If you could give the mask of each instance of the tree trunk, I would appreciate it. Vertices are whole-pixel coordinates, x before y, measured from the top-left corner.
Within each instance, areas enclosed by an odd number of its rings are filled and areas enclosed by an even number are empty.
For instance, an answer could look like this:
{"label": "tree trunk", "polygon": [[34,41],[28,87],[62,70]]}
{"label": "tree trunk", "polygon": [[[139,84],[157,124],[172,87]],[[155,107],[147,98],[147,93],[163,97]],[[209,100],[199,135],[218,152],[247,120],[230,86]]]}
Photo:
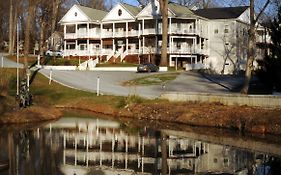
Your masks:
{"label": "tree trunk", "polygon": [[28,10],[28,14],[26,22],[25,33],[24,51],[24,56],[25,54],[24,61],[24,68],[26,69],[28,67],[27,58],[29,53],[30,47],[30,37],[32,25],[32,20],[34,19],[36,7],[35,0],[29,0]]}
{"label": "tree trunk", "polygon": [[44,51],[44,38],[45,40],[44,36],[45,34],[45,30],[46,22],[44,20],[44,18],[41,18],[40,28],[40,32],[39,45],[39,54],[42,55],[43,55]]}
{"label": "tree trunk", "polygon": [[56,31],[57,27],[58,11],[60,3],[61,0],[54,0],[53,3],[52,17],[51,28],[51,35]]}
{"label": "tree trunk", "polygon": [[253,67],[253,63],[255,56],[255,47],[256,43],[255,32],[255,27],[254,10],[254,0],[250,0],[250,26],[249,33],[248,50],[248,54],[245,76],[243,88],[242,87],[241,93],[246,94],[247,94],[249,90],[249,86],[252,74]]}
{"label": "tree trunk", "polygon": [[162,40],[161,55],[161,59],[160,66],[168,66],[167,50],[168,42],[168,0],[160,0],[160,5],[162,16]]}
{"label": "tree trunk", "polygon": [[242,90],[241,88],[241,93],[246,94],[248,93],[249,89],[250,82],[252,74],[253,66],[253,62],[255,58],[256,37],[256,32],[255,25],[258,20],[263,12],[264,12],[267,6],[269,5],[270,1],[271,0],[267,0],[264,5],[260,12],[255,19],[254,2],[255,2],[254,0],[250,0],[250,27],[249,32],[248,51],[248,55],[246,68],[244,84]]}
{"label": "tree trunk", "polygon": [[11,44],[12,50],[12,54],[14,51],[14,50],[16,42],[17,29],[18,17],[18,5],[15,5],[14,8],[13,27],[12,40]]}
{"label": "tree trunk", "polygon": [[13,0],[10,0],[10,4],[9,19],[9,54],[12,55],[14,50],[14,48],[12,48],[13,34]]}

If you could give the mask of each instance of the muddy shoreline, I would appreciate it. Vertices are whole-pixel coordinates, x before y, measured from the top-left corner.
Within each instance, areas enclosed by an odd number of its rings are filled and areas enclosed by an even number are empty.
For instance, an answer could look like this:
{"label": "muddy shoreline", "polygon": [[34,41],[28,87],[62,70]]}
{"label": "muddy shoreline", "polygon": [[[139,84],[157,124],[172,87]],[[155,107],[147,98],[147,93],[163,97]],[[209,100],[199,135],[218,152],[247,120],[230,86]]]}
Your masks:
{"label": "muddy shoreline", "polygon": [[180,124],[192,126],[226,129],[236,131],[239,133],[251,133],[266,134],[281,135],[281,109],[266,109],[243,106],[229,106],[213,103],[172,103],[166,102],[158,103],[156,102],[152,103],[130,104],[126,105],[125,107],[119,108],[104,104],[98,104],[80,103],[71,103],[63,105],[56,105],[51,107],[41,106],[43,107],[33,106],[29,108],[14,110],[11,112],[3,114],[0,118],[0,125],[20,124],[29,123],[33,123],[59,119],[62,115],[62,111],[67,110],[73,110],[73,109],[93,112],[99,115],[107,115],[117,119],[121,117],[123,118],[152,121],[167,122],[175,124]]}

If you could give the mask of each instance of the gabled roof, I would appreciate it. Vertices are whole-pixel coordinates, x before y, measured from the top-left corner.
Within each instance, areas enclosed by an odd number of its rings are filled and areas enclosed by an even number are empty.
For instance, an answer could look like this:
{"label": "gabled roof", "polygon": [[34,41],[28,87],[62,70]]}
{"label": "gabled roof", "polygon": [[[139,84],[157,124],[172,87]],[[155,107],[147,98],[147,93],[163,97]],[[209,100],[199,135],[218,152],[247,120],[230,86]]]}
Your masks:
{"label": "gabled roof", "polygon": [[108,12],[101,10],[99,10],[83,6],[79,5],[76,5],[82,12],[90,18],[90,20],[95,21],[100,21],[105,17]]}
{"label": "gabled roof", "polygon": [[188,7],[177,4],[178,3],[169,2],[168,5],[168,9],[177,17],[184,17],[191,16],[195,15],[193,11],[188,8]]}
{"label": "gabled roof", "polygon": [[233,19],[237,18],[243,14],[249,7],[247,6],[240,6],[236,7],[229,7],[215,8],[199,9],[193,12],[196,14],[203,17],[210,19]]}
{"label": "gabled roof", "polygon": [[122,6],[130,12],[133,16],[137,16],[138,14],[142,9],[142,8],[130,5],[125,3],[121,3]]}

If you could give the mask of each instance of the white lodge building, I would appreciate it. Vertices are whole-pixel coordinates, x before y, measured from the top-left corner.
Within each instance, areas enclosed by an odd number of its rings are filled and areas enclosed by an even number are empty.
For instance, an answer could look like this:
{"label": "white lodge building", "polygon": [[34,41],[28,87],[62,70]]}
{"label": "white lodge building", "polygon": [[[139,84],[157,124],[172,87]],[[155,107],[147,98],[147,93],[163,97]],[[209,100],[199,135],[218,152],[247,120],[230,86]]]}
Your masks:
{"label": "white lodge building", "polygon": [[[75,4],[65,15],[59,23],[64,26],[64,56],[77,56],[87,58],[91,58],[106,62],[129,62],[133,63],[152,62],[156,63],[160,61],[162,38],[162,21],[160,11],[160,6],[158,0],[153,0],[148,5],[143,8],[132,6],[127,4],[119,3],[109,12],[93,9]],[[168,46],[169,66],[173,66],[184,67],[188,70],[201,68],[210,69],[218,73],[230,73],[244,69],[247,55],[247,44],[249,20],[249,8],[244,6],[240,7],[216,8],[193,10],[175,3],[170,2],[168,6],[169,19],[168,20]]]}

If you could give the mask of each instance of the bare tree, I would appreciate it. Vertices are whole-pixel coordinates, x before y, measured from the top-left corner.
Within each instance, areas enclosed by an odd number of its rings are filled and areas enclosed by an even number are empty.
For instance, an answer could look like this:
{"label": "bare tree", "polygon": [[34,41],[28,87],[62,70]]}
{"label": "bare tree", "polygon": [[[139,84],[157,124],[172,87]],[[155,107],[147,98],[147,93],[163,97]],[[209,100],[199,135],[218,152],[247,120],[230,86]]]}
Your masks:
{"label": "bare tree", "polygon": [[250,26],[249,33],[248,50],[248,54],[246,66],[245,78],[243,88],[241,89],[241,93],[246,94],[248,93],[250,81],[251,79],[253,67],[253,62],[255,57],[256,39],[256,31],[255,26],[260,17],[265,10],[268,5],[269,5],[270,1],[271,0],[267,0],[257,17],[255,19],[255,13],[254,9],[255,5],[255,1],[254,0],[250,0]]}
{"label": "bare tree", "polygon": [[35,16],[36,6],[37,0],[29,0],[28,3],[28,13],[27,18],[25,24],[25,31],[24,48],[24,56],[25,54],[24,63],[24,67],[26,68],[28,67],[27,58],[29,53],[30,47],[30,35],[32,31],[32,23]]}
{"label": "bare tree", "polygon": [[9,52],[10,56],[12,53],[13,55],[14,49],[12,45],[13,39],[13,27],[14,29],[13,24],[13,8],[14,10],[13,4],[13,0],[10,0],[10,4],[9,19]]}
{"label": "bare tree", "polygon": [[52,14],[51,29],[51,34],[55,32],[57,28],[58,15],[58,11],[61,3],[61,0],[53,0],[52,6],[53,10],[52,8]]}
{"label": "bare tree", "polygon": [[80,3],[78,4],[89,7],[96,9],[103,10],[105,9],[104,1],[102,0],[76,0]]}
{"label": "bare tree", "polygon": [[145,6],[151,1],[147,0],[137,0],[140,5],[143,6]]}
{"label": "bare tree", "polygon": [[168,42],[168,0],[159,0],[161,13],[162,15],[162,41],[161,54],[161,58],[160,65],[163,66],[168,66],[167,50]]}

